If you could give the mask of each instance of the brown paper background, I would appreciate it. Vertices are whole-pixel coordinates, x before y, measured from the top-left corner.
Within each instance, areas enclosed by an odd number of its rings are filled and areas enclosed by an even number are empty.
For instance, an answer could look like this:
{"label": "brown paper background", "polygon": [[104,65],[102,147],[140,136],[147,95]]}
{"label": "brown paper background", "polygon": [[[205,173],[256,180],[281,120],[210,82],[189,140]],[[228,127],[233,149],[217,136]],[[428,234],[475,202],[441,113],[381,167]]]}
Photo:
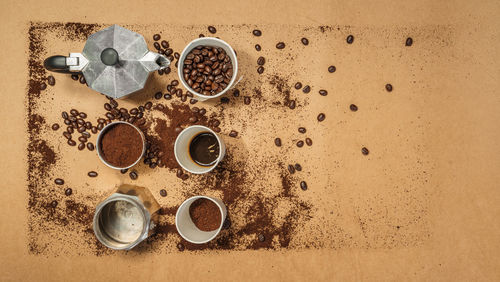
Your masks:
{"label": "brown paper background", "polygon": [[[424,2],[418,3],[391,2],[371,4],[354,1],[348,3],[323,1],[238,3],[218,1],[200,4],[165,2],[152,3],[120,2],[119,6],[98,2],[86,4],[51,1],[46,3],[33,1],[21,4],[16,2],[2,4],[2,66],[1,71],[3,136],[1,168],[3,172],[1,230],[5,243],[1,246],[3,280],[125,280],[140,279],[153,280],[202,278],[213,280],[259,279],[382,280],[499,280],[499,193],[497,189],[500,150],[497,145],[500,100],[498,90],[498,4],[490,3],[477,4],[460,1],[445,3]],[[315,218],[327,217],[324,227],[348,227],[362,244],[340,245],[324,239],[330,245],[307,249],[184,252],[168,251],[103,256],[62,254],[32,255],[27,246],[26,136],[25,103],[27,75],[27,29],[30,21],[68,21],[92,23],[116,23],[124,25],[196,26],[200,29],[208,24],[223,26],[245,24],[259,26],[270,38],[263,38],[269,50],[266,57],[270,66],[277,53],[272,44],[282,37],[285,42],[294,41],[286,34],[298,27],[337,26],[356,35],[355,43],[347,48],[344,42],[346,33],[340,32],[317,45],[323,52],[304,55],[294,61],[294,68],[277,69],[314,86],[305,111],[294,111],[293,120],[314,112],[306,127],[314,129],[314,149],[308,154],[291,147],[307,170],[310,188],[302,197],[315,203]],[[416,210],[420,219],[409,234],[419,234],[414,238],[400,237],[402,244],[383,244],[388,224]],[[53,89],[57,94],[65,89],[84,99],[71,102],[82,107],[91,107],[93,99],[100,99],[96,105],[102,106],[102,97],[57,76],[57,84]],[[247,149],[257,145],[266,126],[258,123],[257,127],[247,129],[243,138]],[[80,177],[89,184],[104,187],[117,184],[116,175],[103,173],[97,180]],[[78,51],[65,43],[51,47],[54,53]],[[252,65],[258,56],[247,43],[244,56]],[[406,34],[412,36],[416,42],[409,51],[401,47]],[[328,86],[329,96],[323,100],[315,92],[322,84]],[[328,114],[324,124],[317,125],[314,118],[320,109]],[[396,187],[407,187],[414,201],[408,206],[408,194],[398,194]],[[332,78],[325,71],[331,60],[338,68]],[[295,126],[282,129],[282,139],[290,139]],[[389,96],[382,87],[389,80],[396,88]],[[360,216],[376,224],[367,224],[367,231],[355,219]],[[367,146],[371,151],[368,159],[360,154],[360,146]],[[349,103],[356,103],[361,109],[353,115],[348,109]],[[318,232],[313,225],[305,225],[302,234]],[[84,162],[100,168],[87,153]],[[175,39],[177,51],[188,42]],[[331,209],[338,213],[334,220],[328,217]],[[79,247],[62,245],[66,250]],[[247,72],[255,72],[250,65]],[[363,238],[363,233],[374,237]]]}

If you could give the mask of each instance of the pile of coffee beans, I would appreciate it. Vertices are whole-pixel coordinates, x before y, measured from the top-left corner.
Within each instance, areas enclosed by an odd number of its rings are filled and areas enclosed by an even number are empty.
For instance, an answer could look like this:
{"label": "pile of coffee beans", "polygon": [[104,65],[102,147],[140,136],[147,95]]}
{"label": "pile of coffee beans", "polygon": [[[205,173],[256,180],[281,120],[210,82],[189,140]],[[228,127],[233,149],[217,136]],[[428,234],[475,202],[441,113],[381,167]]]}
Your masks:
{"label": "pile of coffee beans", "polygon": [[233,66],[230,58],[222,48],[209,46],[198,46],[189,52],[183,63],[183,78],[188,85],[196,92],[200,94],[210,96],[219,93],[225,89],[229,83],[233,75]]}
{"label": "pile of coffee beans", "polygon": [[[173,99],[171,98],[174,97],[179,97],[182,102],[186,102],[188,98],[190,98],[189,102],[191,103],[189,104],[195,104],[199,101],[197,100],[196,100],[191,92],[187,91],[186,90],[185,94],[181,88],[177,88],[179,85],[179,81],[174,79],[168,84],[166,88],[168,93],[166,93],[162,96],[167,100]],[[155,98],[160,100],[161,96],[159,96],[160,98],[157,98],[157,94],[155,94]],[[161,92],[159,92],[160,94],[161,95]]]}

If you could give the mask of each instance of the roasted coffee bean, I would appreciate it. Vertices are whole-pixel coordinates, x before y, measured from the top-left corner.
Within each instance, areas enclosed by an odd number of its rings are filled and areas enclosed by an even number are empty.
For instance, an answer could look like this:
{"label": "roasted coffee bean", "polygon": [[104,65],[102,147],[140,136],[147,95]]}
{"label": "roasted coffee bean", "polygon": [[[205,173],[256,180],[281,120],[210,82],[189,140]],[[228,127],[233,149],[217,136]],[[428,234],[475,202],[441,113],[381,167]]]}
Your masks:
{"label": "roasted coffee bean", "polygon": [[112,108],[110,104],[109,103],[105,103],[104,105],[104,109],[107,111],[111,111]]}
{"label": "roasted coffee bean", "polygon": [[252,31],[254,32],[252,32],[254,36],[261,36],[262,34],[262,32],[260,30],[256,29],[254,30]]}
{"label": "roasted coffee bean", "polygon": [[104,127],[104,123],[99,123],[97,126],[97,128],[98,130],[102,130]]}
{"label": "roasted coffee bean", "polygon": [[73,134],[74,132],[74,128],[72,126],[68,126],[67,128],[67,132],[70,134]]}
{"label": "roasted coffee bean", "polygon": [[79,143],[78,146],[78,150],[80,150],[81,152],[81,150],[85,149],[85,143]]}
{"label": "roasted coffee bean", "polygon": [[68,132],[63,132],[63,136],[69,140],[72,138],[71,134]]}
{"label": "roasted coffee bean", "polygon": [[301,140],[296,143],[297,147],[301,148],[302,146],[303,148],[304,143],[305,142]]}
{"label": "roasted coffee bean", "polygon": [[85,122],[85,128],[89,130],[92,128],[92,123],[90,122]]}
{"label": "roasted coffee bean", "polygon": [[75,117],[79,115],[79,114],[78,110],[74,109],[71,109],[70,112],[71,115]]}
{"label": "roasted coffee bean", "polygon": [[56,131],[60,128],[59,124],[55,123],[51,126],[52,130]]}
{"label": "roasted coffee bean", "polygon": [[165,197],[167,196],[167,191],[165,189],[161,189],[160,192],[160,196]]}
{"label": "roasted coffee bean", "polygon": [[181,101],[184,102],[188,101],[187,100],[187,96],[186,95],[182,95],[181,97]]}
{"label": "roasted coffee bean", "polygon": [[83,119],[87,118],[87,114],[83,112],[80,112],[79,115],[79,117]]}
{"label": "roasted coffee bean", "polygon": [[166,49],[167,48],[169,48],[169,44],[166,40],[162,40],[161,42],[161,46]]}
{"label": "roasted coffee bean", "polygon": [[308,146],[312,146],[312,139],[308,138],[307,139],[306,137],[305,142]]}
{"label": "roasted coffee bean", "polygon": [[73,140],[69,139],[67,142],[68,145],[72,146],[76,146],[76,142]]}
{"label": "roasted coffee bean", "polygon": [[197,117],[193,116],[189,118],[189,122],[192,123],[196,123],[198,121]]}
{"label": "roasted coffee bean", "polygon": [[237,89],[234,89],[233,94],[234,97],[239,97],[240,93],[241,92]]}
{"label": "roasted coffee bean", "polygon": [[153,36],[153,40],[156,41],[160,40],[161,38],[160,34],[154,34]]}
{"label": "roasted coffee bean", "polygon": [[317,120],[320,122],[324,121],[326,116],[325,115],[324,113],[320,113],[317,117]]}
{"label": "roasted coffee bean", "polygon": [[251,102],[251,98],[249,96],[245,96],[244,99],[244,104],[249,105]]}
{"label": "roasted coffee bean", "polygon": [[166,67],[164,70],[164,74],[166,75],[170,73],[171,72],[171,68],[170,67]]}
{"label": "roasted coffee bean", "polygon": [[85,131],[86,131],[86,130],[85,126],[80,126],[80,128],[79,126],[77,130],[80,134],[81,133]]}
{"label": "roasted coffee bean", "polygon": [[82,84],[86,84],[86,80],[84,76],[82,75],[79,80],[80,83]]}
{"label": "roasted coffee bean", "polygon": [[308,189],[307,184],[305,181],[301,181],[300,184],[300,188],[305,191],[306,190]]}
{"label": "roasted coffee bean", "polygon": [[229,103],[230,99],[229,101],[229,98],[225,97],[222,97],[220,100],[222,104],[226,104]]}
{"label": "roasted coffee bean", "polygon": [[265,236],[263,234],[259,234],[258,236],[258,240],[261,242],[264,242],[265,240]]}
{"label": "roasted coffee bean", "polygon": [[155,107],[159,110],[163,110],[165,107],[164,108],[163,104],[159,104]]}
{"label": "roasted coffee bean", "polygon": [[346,41],[348,44],[352,44],[354,40],[354,36],[352,35],[348,35],[346,39]]}
{"label": "roasted coffee bean", "polygon": [[391,92],[393,90],[393,86],[390,84],[386,84],[385,87],[388,92]]}
{"label": "roasted coffee bean", "polygon": [[199,112],[200,115],[205,115],[206,111],[206,109],[205,108],[201,108]]}
{"label": "roasted coffee bean", "polygon": [[87,140],[88,139],[83,136],[80,136],[78,139],[80,142],[85,143]]}
{"label": "roasted coffee bean", "polygon": [[303,45],[308,45],[309,44],[309,40],[306,38],[302,38],[301,41]]}
{"label": "roasted coffee bean", "polygon": [[258,44],[256,44],[255,47],[256,51],[261,51],[261,46]]}
{"label": "roasted coffee bean", "polygon": [[47,88],[47,84],[43,82],[41,83],[40,84],[40,90],[45,90]]}
{"label": "roasted coffee bean", "polygon": [[234,130],[231,130],[231,132],[229,134],[230,137],[236,138],[238,136],[238,132]]}
{"label": "roasted coffee bean", "polygon": [[369,150],[365,147],[363,147],[362,150],[361,149],[363,155],[368,155],[369,154]]}
{"label": "roasted coffee bean", "polygon": [[288,105],[290,109],[293,109],[291,110],[295,109],[296,105],[296,101],[295,100],[291,100],[289,103],[289,105]]}
{"label": "roasted coffee bean", "polygon": [[153,169],[157,167],[157,163],[155,162],[153,162],[149,164],[149,166],[152,170]]}
{"label": "roasted coffee bean", "polygon": [[195,99],[190,99],[190,104],[195,104],[199,101]]}
{"label": "roasted coffee bean", "polygon": [[54,86],[55,84],[55,78],[51,75],[50,74],[47,78],[47,82],[50,86]]}
{"label": "roasted coffee bean", "polygon": [[302,127],[299,127],[298,130],[298,132],[303,134],[306,133],[306,128]]}
{"label": "roasted coffee bean", "polygon": [[128,169],[121,169],[120,172],[122,174],[126,174],[128,171]]}
{"label": "roasted coffee bean", "polygon": [[282,143],[281,144],[281,139],[279,138],[275,138],[274,142],[276,146],[281,147]]}
{"label": "roasted coffee bean", "polygon": [[83,137],[87,138],[87,139],[91,137],[91,134],[87,132],[83,132],[81,133]]}
{"label": "roasted coffee bean", "polygon": [[176,174],[177,177],[180,178],[181,178],[181,177],[183,174],[183,170],[181,169],[177,169]]}
{"label": "roasted coffee bean", "polygon": [[133,171],[129,173],[129,177],[133,180],[135,180],[139,177],[138,176],[137,172]]}
{"label": "roasted coffee bean", "polygon": [[95,126],[94,125],[91,129],[91,131],[93,134],[97,134],[98,130],[99,129]]}
{"label": "roasted coffee bean", "polygon": [[406,39],[405,46],[412,46],[413,42],[413,39],[410,37],[409,37]]}
{"label": "roasted coffee bean", "polygon": [[208,31],[213,34],[217,33],[216,32],[216,28],[213,26],[208,26]]}
{"label": "roasted coffee bean", "polygon": [[307,85],[302,89],[303,93],[307,93],[306,94],[310,92],[311,89],[309,85]]}
{"label": "roasted coffee bean", "polygon": [[154,96],[156,100],[157,99],[158,100],[162,98],[163,95],[162,92],[156,92]]}
{"label": "roasted coffee bean", "polygon": [[154,42],[154,44],[153,44],[155,49],[160,50],[161,48],[160,44],[158,42]]}
{"label": "roasted coffee bean", "polygon": [[70,196],[72,193],[72,189],[70,188],[66,188],[65,190],[65,194],[66,196]]}
{"label": "roasted coffee bean", "polygon": [[58,204],[59,203],[55,200],[53,200],[50,204],[52,208],[56,208]]}
{"label": "roasted coffee bean", "polygon": [[328,93],[327,90],[325,90],[321,89],[320,91],[319,89],[319,94],[322,96],[327,96]]}
{"label": "roasted coffee bean", "polygon": [[214,130],[214,131],[218,133],[221,132],[221,128],[217,127],[216,127],[212,129]]}
{"label": "roasted coffee bean", "polygon": [[90,171],[89,173],[88,171],[88,176],[91,177],[97,177],[98,175],[98,173],[94,171]]}
{"label": "roasted coffee bean", "polygon": [[77,81],[79,79],[78,74],[72,74],[71,77],[73,80]]}
{"label": "roasted coffee bean", "polygon": [[[180,54],[177,52],[174,53],[174,58],[177,59],[181,58],[180,57]],[[176,66],[177,68],[177,65]]]}
{"label": "roasted coffee bean", "polygon": [[214,120],[213,120],[212,124],[214,127],[218,127],[220,125],[220,121],[216,119]]}
{"label": "roasted coffee bean", "polygon": [[294,167],[296,171],[302,171],[302,168],[300,164],[296,163]]}
{"label": "roasted coffee bean", "polygon": [[295,173],[295,169],[293,165],[289,164],[291,165],[288,165],[288,171],[291,173],[289,174],[294,174]]}
{"label": "roasted coffee bean", "polygon": [[65,111],[64,110],[61,114],[63,119],[68,119],[69,117],[68,113]]}
{"label": "roasted coffee bean", "polygon": [[264,65],[265,63],[265,58],[261,56],[260,56],[257,61],[257,64],[260,65]]}
{"label": "roasted coffee bean", "polygon": [[113,108],[117,108],[118,106],[118,102],[112,98],[110,98],[110,103]]}
{"label": "roasted coffee bean", "polygon": [[173,97],[169,94],[167,93],[166,94],[165,93],[163,97],[165,98],[163,99],[169,100]]}
{"label": "roasted coffee bean", "polygon": [[257,69],[258,74],[262,74],[264,71],[264,67],[263,66],[259,66]]}
{"label": "roasted coffee bean", "polygon": [[95,148],[93,143],[89,142],[87,144],[87,148],[89,151],[93,151],[94,149]]}
{"label": "roasted coffee bean", "polygon": [[77,119],[76,121],[78,125],[83,126],[85,126],[85,121],[81,119]]}
{"label": "roasted coffee bean", "polygon": [[141,106],[138,107],[139,112],[144,112],[145,108],[145,107],[141,105]]}
{"label": "roasted coffee bean", "polygon": [[64,180],[60,178],[57,178],[54,180],[55,184],[59,185],[63,185],[64,184]]}
{"label": "roasted coffee bean", "polygon": [[332,73],[336,71],[336,67],[332,65],[328,67],[328,72]]}
{"label": "roasted coffee bean", "polygon": [[152,102],[147,102],[144,106],[145,109],[150,110],[152,107]]}
{"label": "roasted coffee bean", "polygon": [[294,86],[294,88],[298,90],[302,88],[302,83],[301,82],[297,82]]}
{"label": "roasted coffee bean", "polygon": [[355,104],[351,104],[350,106],[350,110],[354,112],[355,112],[359,109],[358,108]]}
{"label": "roasted coffee bean", "polygon": [[184,181],[188,179],[189,177],[189,175],[187,174],[183,174],[181,177],[182,180]]}
{"label": "roasted coffee bean", "polygon": [[285,47],[285,43],[284,42],[280,42],[276,44],[276,48],[279,49],[284,49]]}
{"label": "roasted coffee bean", "polygon": [[181,252],[185,250],[185,248],[183,244],[182,243],[178,243],[177,246],[178,250],[181,251]]}

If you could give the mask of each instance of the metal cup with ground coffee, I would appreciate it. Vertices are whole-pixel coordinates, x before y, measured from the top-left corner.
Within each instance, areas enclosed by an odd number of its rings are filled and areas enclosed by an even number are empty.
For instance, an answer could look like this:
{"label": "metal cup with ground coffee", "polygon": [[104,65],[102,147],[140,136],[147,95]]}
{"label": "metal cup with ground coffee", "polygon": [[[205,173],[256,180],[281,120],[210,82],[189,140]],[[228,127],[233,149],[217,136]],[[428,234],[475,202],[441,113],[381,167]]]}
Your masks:
{"label": "metal cup with ground coffee", "polygon": [[121,185],[116,191],[97,206],[93,221],[93,227],[95,235],[100,242],[111,249],[120,250],[130,250],[151,235],[158,219],[158,212],[161,207],[147,188],[128,185]]}

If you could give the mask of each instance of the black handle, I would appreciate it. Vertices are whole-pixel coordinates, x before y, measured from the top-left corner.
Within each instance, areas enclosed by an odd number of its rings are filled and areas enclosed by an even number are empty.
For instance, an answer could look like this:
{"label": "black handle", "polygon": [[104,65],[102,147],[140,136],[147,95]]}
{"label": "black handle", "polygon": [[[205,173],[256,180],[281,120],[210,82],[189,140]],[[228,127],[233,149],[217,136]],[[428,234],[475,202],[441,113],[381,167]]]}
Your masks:
{"label": "black handle", "polygon": [[71,73],[69,69],[69,66],[66,65],[66,56],[57,55],[55,56],[51,56],[44,60],[44,66],[47,70],[55,72],[64,73]]}

